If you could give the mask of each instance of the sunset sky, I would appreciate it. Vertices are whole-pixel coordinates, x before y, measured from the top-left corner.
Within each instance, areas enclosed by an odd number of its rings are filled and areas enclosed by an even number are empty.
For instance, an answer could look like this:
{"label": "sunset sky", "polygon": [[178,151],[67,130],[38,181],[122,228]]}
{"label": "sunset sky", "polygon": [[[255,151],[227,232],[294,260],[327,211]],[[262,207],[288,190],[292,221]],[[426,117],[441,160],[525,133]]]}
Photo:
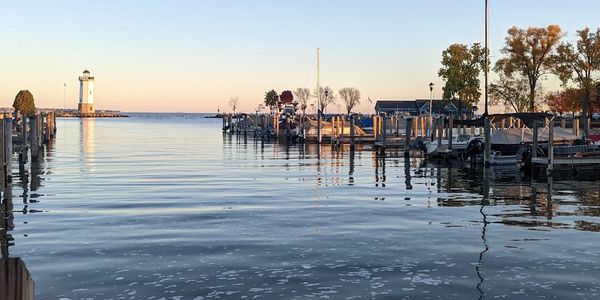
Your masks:
{"label": "sunset sky", "polygon": [[[63,83],[67,84],[66,92],[67,108],[77,108],[78,78],[86,67],[95,77],[96,108],[130,111],[201,112],[230,111],[229,97],[239,96],[241,110],[252,111],[263,100],[265,91],[272,89],[279,91],[301,87],[315,88],[316,81],[315,48],[321,47],[321,83],[337,90],[343,87],[357,87],[361,92],[364,101],[359,107],[361,111],[371,111],[372,107],[365,99],[409,99],[429,97],[428,84],[432,81],[436,84],[435,95],[440,96],[443,83],[437,75],[443,50],[453,43],[483,42],[483,0],[361,1],[342,0],[302,1],[227,1],[2,1],[0,12],[0,106],[9,107],[19,89],[28,89],[33,93],[38,107],[63,107]],[[576,30],[588,26],[595,29],[599,24],[600,1],[592,0],[490,0],[490,45],[493,63],[498,57],[507,29],[513,25],[522,27],[558,24],[567,32],[566,40],[572,40]],[[543,83],[544,90],[558,89],[557,81],[551,78]],[[333,104],[328,111],[338,111]]]}

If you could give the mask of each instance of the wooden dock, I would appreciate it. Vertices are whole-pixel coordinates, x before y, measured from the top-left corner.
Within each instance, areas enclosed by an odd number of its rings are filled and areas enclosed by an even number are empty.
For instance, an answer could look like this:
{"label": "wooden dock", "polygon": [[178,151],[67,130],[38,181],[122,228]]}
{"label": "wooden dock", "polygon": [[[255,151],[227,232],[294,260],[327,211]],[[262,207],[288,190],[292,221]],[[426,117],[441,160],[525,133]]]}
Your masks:
{"label": "wooden dock", "polygon": [[14,209],[12,192],[13,174],[17,171],[13,169],[13,161],[16,155],[18,159],[18,171],[21,178],[27,178],[28,174],[26,165],[29,161],[33,172],[35,164],[44,158],[44,147],[54,139],[57,128],[56,123],[56,115],[52,113],[44,113],[16,120],[10,116],[6,116],[0,119],[0,158],[2,165],[0,169],[0,182],[2,194],[0,200],[0,299],[14,299],[25,300],[34,299],[35,284],[23,261],[19,257],[10,257],[9,247],[13,245],[14,239],[11,234],[15,226],[13,213]]}
{"label": "wooden dock", "polygon": [[[533,166],[540,166],[547,169],[546,170],[549,175],[555,170],[571,170],[600,172],[600,146],[590,145],[576,145],[554,146],[554,126],[549,126],[548,139],[548,151],[546,157],[533,157],[532,162]],[[537,135],[534,135],[534,140],[533,142],[534,148],[537,148]]]}

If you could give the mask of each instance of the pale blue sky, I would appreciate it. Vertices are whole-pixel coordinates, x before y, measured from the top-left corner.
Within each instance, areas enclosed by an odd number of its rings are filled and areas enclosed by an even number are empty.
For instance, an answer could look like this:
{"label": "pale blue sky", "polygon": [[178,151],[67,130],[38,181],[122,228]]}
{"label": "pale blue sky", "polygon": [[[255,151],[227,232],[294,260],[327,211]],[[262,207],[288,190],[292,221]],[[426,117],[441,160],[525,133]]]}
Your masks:
{"label": "pale blue sky", "polygon": [[[279,91],[301,87],[314,88],[316,79],[315,58],[316,47],[321,47],[321,83],[335,89],[350,86],[360,89],[364,98],[381,99],[425,98],[429,96],[427,84],[432,81],[436,84],[435,95],[440,95],[443,82],[437,76],[442,51],[452,43],[483,42],[483,0],[433,1],[347,1],[223,1],[1,1],[0,12],[0,100],[3,106],[9,106],[19,89],[28,89],[33,92],[39,107],[63,107],[63,82],[67,83],[67,107],[75,107],[77,102],[77,77],[87,67],[96,78],[96,102],[99,109],[119,109],[129,111],[186,111],[203,112],[229,109],[227,103],[230,96],[239,96],[242,110],[251,111],[261,102],[265,91],[272,89]],[[597,28],[600,2],[592,0],[559,1],[555,0],[490,0],[490,45],[493,62],[497,58],[507,29],[513,25],[522,27],[558,24],[568,33],[567,39],[572,39],[576,30],[586,26]],[[558,88],[552,78],[546,84],[548,89]],[[368,106],[364,101],[361,110],[366,111]],[[336,106],[330,106],[329,111],[337,111]]]}

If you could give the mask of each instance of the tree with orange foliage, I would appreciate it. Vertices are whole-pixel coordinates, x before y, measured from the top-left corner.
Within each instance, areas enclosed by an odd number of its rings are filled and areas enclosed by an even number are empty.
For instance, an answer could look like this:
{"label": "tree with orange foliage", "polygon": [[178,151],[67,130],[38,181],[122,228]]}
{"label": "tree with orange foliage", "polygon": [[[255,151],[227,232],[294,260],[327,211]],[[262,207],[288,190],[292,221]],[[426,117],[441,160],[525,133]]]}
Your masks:
{"label": "tree with orange foliage", "polygon": [[591,117],[591,96],[595,89],[594,81],[600,71],[600,27],[594,32],[590,32],[589,28],[577,31],[578,39],[575,46],[570,43],[563,43],[557,48],[557,53],[554,57],[555,63],[555,71],[563,83],[565,85],[572,81],[578,85],[579,89],[583,92],[582,119],[581,126],[586,137],[589,129],[587,119]]}
{"label": "tree with orange foliage", "polygon": [[573,113],[580,110],[582,102],[581,100],[584,96],[584,92],[580,89],[572,88],[568,88],[562,91],[551,93],[547,96],[548,100],[547,104],[551,111],[559,113],[562,118],[562,113],[569,112]]}
{"label": "tree with orange foliage", "polygon": [[535,99],[537,83],[540,77],[551,70],[552,63],[551,56],[562,35],[561,29],[559,25],[550,25],[545,28],[537,27],[531,27],[527,29],[521,29],[514,26],[508,30],[508,35],[505,39],[505,45],[501,52],[507,56],[497,61],[494,69],[498,72],[503,72],[507,77],[511,77],[515,73],[527,78],[529,87],[529,109],[532,113],[535,108]]}

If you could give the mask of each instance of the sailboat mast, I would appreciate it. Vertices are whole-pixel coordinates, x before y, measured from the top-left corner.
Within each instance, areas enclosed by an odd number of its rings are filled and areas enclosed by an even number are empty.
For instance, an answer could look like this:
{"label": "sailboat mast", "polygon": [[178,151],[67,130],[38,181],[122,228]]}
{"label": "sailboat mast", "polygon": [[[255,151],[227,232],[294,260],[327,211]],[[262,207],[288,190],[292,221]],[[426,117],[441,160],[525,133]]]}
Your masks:
{"label": "sailboat mast", "polygon": [[319,114],[320,110],[320,48],[317,48],[317,83],[316,90],[317,98],[316,103],[317,111]]}
{"label": "sailboat mast", "polygon": [[[317,142],[319,146],[321,143],[321,114],[322,114],[320,106],[320,48],[317,48],[317,92],[316,90],[317,98],[316,102],[317,108]],[[318,153],[318,157],[320,157],[320,149],[319,147]]]}
{"label": "sailboat mast", "polygon": [[485,97],[484,95],[485,103],[484,101],[485,109],[485,115],[489,114],[488,113],[488,79],[489,59],[488,54],[489,56],[488,43],[488,0],[485,0],[485,41],[484,56],[485,62],[484,73]]}
{"label": "sailboat mast", "polygon": [[488,60],[488,22],[488,0],[485,0],[485,50],[484,55],[485,63],[484,61],[485,83],[485,98],[484,127],[484,139],[485,143],[484,150],[484,163],[486,168],[491,165],[491,131],[490,120],[488,114],[488,71],[489,67]]}

